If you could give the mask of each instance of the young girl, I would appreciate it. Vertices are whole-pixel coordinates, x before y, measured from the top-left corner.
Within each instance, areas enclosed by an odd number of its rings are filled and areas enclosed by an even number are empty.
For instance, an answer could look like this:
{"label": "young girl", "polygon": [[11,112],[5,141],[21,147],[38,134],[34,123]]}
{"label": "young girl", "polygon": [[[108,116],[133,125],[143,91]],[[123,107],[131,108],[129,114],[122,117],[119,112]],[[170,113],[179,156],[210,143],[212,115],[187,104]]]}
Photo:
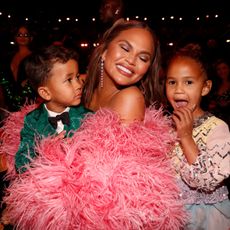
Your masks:
{"label": "young girl", "polygon": [[230,135],[228,127],[226,123],[208,112],[204,111],[201,107],[201,101],[203,96],[207,95],[210,91],[212,84],[207,75],[207,67],[202,59],[200,45],[188,44],[173,56],[168,65],[166,83],[166,92],[167,98],[174,110],[172,116],[178,136],[178,141],[173,152],[172,160],[177,172],[181,179],[180,183],[182,190],[181,196],[191,216],[186,229],[215,229],[228,230],[230,226],[230,203],[226,186],[224,185],[223,180],[229,176],[230,170],[230,157],[229,153],[230,147]]}

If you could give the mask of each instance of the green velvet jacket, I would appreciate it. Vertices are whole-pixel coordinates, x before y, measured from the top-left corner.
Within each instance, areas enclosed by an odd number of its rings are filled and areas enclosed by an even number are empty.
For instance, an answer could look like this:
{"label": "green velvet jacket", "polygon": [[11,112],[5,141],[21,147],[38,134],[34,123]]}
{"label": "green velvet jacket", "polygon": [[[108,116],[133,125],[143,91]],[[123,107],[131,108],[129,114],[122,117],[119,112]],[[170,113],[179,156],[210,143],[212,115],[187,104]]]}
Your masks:
{"label": "green velvet jacket", "polygon": [[[38,108],[32,111],[25,116],[24,121],[24,126],[20,133],[20,143],[19,148],[15,156],[15,166],[17,172],[21,173],[26,171],[26,167],[22,167],[31,162],[29,158],[35,158],[36,154],[34,146],[35,146],[35,140],[38,141],[48,136],[55,135],[56,131],[53,127],[48,120],[48,113],[43,104],[41,104]],[[70,131],[76,130],[81,126],[81,121],[88,112],[93,112],[81,106],[71,107],[69,111],[70,122],[70,126],[64,125],[64,130],[66,130],[66,136],[72,136]]]}

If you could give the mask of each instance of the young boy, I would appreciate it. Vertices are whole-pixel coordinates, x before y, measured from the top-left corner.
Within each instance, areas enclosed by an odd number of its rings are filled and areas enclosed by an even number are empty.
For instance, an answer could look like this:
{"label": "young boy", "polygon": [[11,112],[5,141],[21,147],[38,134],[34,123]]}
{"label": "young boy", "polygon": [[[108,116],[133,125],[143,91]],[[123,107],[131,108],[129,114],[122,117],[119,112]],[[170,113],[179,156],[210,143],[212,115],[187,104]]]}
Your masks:
{"label": "young boy", "polygon": [[81,123],[82,118],[90,111],[80,105],[82,92],[82,84],[79,78],[78,56],[75,51],[58,46],[51,45],[38,52],[31,55],[27,58],[25,69],[29,81],[34,90],[35,90],[44,101],[38,108],[27,114],[24,120],[24,126],[20,134],[20,145],[15,157],[15,165],[17,172],[21,173],[27,170],[26,164],[30,163],[30,158],[34,158],[36,155],[34,147],[38,140],[51,135],[58,134],[58,138],[62,138],[73,135],[70,131],[78,129]]}

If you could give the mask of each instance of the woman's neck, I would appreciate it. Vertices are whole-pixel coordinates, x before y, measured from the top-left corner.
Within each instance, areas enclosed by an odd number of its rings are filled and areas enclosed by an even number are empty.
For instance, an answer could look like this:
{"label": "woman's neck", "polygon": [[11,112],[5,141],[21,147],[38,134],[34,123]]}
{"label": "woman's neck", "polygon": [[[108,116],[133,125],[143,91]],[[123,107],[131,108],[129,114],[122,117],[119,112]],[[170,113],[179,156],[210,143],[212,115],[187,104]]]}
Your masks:
{"label": "woman's neck", "polygon": [[18,53],[27,55],[31,53],[30,48],[29,50],[28,46],[19,46],[17,54]]}
{"label": "woman's neck", "polygon": [[93,110],[93,111],[97,111],[98,109],[103,108],[105,107],[110,108],[110,106],[111,102],[114,97],[120,90],[115,87],[108,87],[104,86],[102,87],[98,86],[100,87],[96,89],[93,95],[93,98],[90,104],[89,108]]}

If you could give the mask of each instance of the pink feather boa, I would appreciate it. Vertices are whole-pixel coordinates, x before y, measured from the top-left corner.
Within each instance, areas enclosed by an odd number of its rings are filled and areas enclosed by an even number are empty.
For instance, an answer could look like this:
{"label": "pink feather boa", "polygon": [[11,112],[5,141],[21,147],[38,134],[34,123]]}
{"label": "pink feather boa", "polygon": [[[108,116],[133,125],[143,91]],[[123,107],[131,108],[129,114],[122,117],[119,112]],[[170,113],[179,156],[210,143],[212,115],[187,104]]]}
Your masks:
{"label": "pink feather boa", "polygon": [[26,105],[22,107],[20,111],[16,112],[9,112],[7,117],[4,121],[3,124],[4,124],[0,129],[0,133],[1,133],[0,137],[1,141],[0,150],[0,155],[6,155],[7,161],[7,178],[10,179],[14,178],[16,175],[16,171],[14,165],[14,158],[19,146],[20,142],[20,132],[23,127],[24,119],[25,115],[31,111],[39,106],[39,104],[32,104],[30,105]]}
{"label": "pink feather boa", "polygon": [[52,230],[59,229],[65,230],[80,229],[163,229],[181,229],[186,221],[187,215],[179,198],[179,192],[169,160],[166,154],[170,149],[171,145],[175,138],[170,131],[169,120],[163,116],[162,110],[147,109],[144,123],[137,122],[127,126],[121,125],[118,117],[113,112],[103,109],[94,114],[87,117],[79,130],[74,134],[73,138],[58,141],[47,137],[37,148],[39,155],[32,163],[27,172],[16,177],[6,191],[4,201],[7,206],[7,213],[10,220],[18,229],[48,229]]}

